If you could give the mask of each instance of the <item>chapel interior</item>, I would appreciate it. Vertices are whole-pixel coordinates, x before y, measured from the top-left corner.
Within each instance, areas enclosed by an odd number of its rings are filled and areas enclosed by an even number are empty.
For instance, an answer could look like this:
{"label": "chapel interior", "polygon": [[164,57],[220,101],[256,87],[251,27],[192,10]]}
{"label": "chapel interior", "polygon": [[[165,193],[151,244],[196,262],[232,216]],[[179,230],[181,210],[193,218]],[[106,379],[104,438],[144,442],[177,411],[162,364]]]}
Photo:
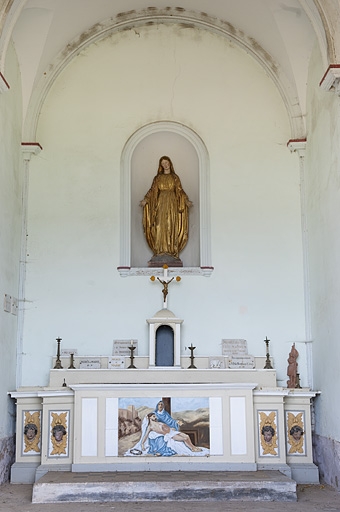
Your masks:
{"label": "chapel interior", "polygon": [[[57,466],[74,471],[108,471],[118,467],[143,471],[159,427],[154,417],[160,400],[176,425],[175,444],[154,452],[154,468],[166,470],[180,453],[184,471],[187,458],[196,470],[253,470],[273,467],[303,483],[324,482],[340,490],[340,376],[340,146],[340,2],[336,0],[83,0],[0,0],[0,322],[1,330],[0,387],[0,482],[31,483]],[[185,409],[186,431],[175,416]]]}

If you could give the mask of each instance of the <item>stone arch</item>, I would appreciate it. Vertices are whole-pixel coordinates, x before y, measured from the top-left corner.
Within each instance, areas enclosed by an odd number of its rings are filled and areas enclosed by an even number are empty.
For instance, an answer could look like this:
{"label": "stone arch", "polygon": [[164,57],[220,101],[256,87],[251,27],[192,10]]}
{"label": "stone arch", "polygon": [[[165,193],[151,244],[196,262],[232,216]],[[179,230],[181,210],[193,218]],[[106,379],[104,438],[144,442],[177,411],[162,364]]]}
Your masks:
{"label": "stone arch", "polygon": [[123,13],[118,19],[109,19],[94,26],[69,43],[48,66],[33,91],[23,128],[23,140],[36,140],[36,133],[40,112],[46,97],[54,82],[66,66],[88,46],[116,32],[143,26],[150,22],[173,24],[178,23],[214,32],[226,38],[244,50],[256,60],[264,69],[267,75],[272,79],[280,93],[288,113],[291,127],[291,138],[295,139],[306,135],[300,106],[296,101],[296,92],[295,85],[285,76],[280,68],[273,60],[268,58],[268,53],[258,44],[254,45],[254,41],[231,25],[202,13],[187,11],[180,12],[175,9],[154,9],[147,11]]}

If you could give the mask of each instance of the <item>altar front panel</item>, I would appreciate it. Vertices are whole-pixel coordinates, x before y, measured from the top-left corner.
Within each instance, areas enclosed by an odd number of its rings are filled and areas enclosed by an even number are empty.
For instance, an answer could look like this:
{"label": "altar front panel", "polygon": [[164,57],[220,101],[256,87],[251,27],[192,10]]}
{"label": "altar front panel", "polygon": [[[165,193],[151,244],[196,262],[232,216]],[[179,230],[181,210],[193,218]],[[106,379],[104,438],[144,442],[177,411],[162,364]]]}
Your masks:
{"label": "altar front panel", "polygon": [[[316,393],[307,389],[289,389],[270,385],[276,376],[274,370],[225,370],[199,369],[195,370],[163,369],[126,371],[122,370],[51,370],[51,381],[59,381],[59,386],[23,388],[10,393],[17,401],[17,440],[16,461],[11,470],[11,481],[17,483],[32,483],[49,471],[189,471],[193,470],[254,471],[261,469],[279,470],[294,477],[298,483],[318,483],[318,472],[312,458],[311,421],[310,403]],[[161,426],[153,416],[159,408],[159,402],[164,402],[166,410],[171,417]]]}
{"label": "altar front panel", "polygon": [[[198,465],[203,463],[213,464],[217,462],[234,463],[254,463],[252,385],[217,385],[201,385],[172,385],[160,386],[140,385],[72,386],[75,392],[75,423],[74,428],[78,438],[74,440],[74,463],[79,471],[79,465],[85,465],[89,471],[89,465],[106,464],[114,463],[118,468],[128,464],[152,464],[157,460],[157,464],[170,464],[180,459],[182,465],[194,460]],[[180,435],[174,434],[175,442],[168,441],[156,450],[142,450],[143,422],[147,424],[147,414],[151,415],[164,396],[171,401],[174,423],[179,417],[184,424],[179,429]],[[177,427],[172,427],[173,434]],[[191,439],[185,440],[186,434]],[[188,448],[190,442],[194,447]]]}

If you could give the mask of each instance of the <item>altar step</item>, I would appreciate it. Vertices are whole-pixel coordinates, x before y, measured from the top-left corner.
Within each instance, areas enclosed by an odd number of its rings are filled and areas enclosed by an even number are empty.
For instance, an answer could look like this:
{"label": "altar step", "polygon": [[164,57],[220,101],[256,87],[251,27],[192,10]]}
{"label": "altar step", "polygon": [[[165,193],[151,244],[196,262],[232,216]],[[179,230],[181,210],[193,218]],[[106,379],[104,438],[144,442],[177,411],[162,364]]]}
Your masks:
{"label": "altar step", "polygon": [[184,501],[276,501],[291,502],[297,500],[296,487],[296,482],[278,471],[230,472],[186,472],[175,471],[171,472],[124,472],[82,473],[60,472],[49,472],[33,485],[32,503],[83,502],[93,502]]}

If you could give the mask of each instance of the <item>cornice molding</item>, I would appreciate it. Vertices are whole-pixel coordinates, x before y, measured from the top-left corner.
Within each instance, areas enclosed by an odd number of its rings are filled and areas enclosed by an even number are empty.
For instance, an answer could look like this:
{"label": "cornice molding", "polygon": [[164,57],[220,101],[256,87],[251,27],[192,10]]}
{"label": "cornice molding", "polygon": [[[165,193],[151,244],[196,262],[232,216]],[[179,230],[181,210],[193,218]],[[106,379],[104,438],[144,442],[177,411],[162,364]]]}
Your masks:
{"label": "cornice molding", "polygon": [[[163,268],[134,267],[120,266],[117,269],[121,277],[140,276],[145,276],[149,277],[153,275],[158,276],[163,276]],[[169,267],[168,272],[169,276],[175,275],[184,276],[196,276],[200,275],[206,277],[210,277],[214,271],[214,267]]]}
{"label": "cornice molding", "polygon": [[320,82],[320,88],[326,91],[335,91],[337,95],[340,95],[340,89],[339,85],[340,79],[340,64],[333,64],[328,67],[328,68]]}
{"label": "cornice molding", "polygon": [[21,144],[21,148],[24,160],[30,160],[32,155],[38,155],[42,150],[43,149],[41,145],[37,142],[22,142]]}
{"label": "cornice molding", "polygon": [[289,150],[293,153],[294,152],[298,153],[298,156],[301,157],[305,155],[305,152],[307,143],[307,139],[306,138],[302,138],[300,139],[291,139],[287,142],[287,146]]}

